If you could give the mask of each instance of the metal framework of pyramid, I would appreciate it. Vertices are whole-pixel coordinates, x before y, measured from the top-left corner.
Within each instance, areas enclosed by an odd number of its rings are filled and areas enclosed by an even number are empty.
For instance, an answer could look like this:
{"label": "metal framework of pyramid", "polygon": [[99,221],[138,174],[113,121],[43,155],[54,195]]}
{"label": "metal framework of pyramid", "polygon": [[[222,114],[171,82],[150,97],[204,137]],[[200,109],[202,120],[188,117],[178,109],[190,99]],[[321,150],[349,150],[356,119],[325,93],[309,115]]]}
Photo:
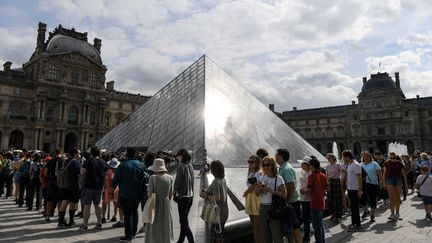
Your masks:
{"label": "metal framework of pyramid", "polygon": [[114,128],[95,144],[100,148],[113,152],[125,147],[147,147],[148,151],[170,151],[175,152],[182,147],[192,152],[193,164],[201,164],[206,157],[208,161],[221,160],[227,167],[245,167],[247,158],[259,148],[266,148],[271,155],[279,148],[286,148],[290,151],[292,160],[300,159],[306,155],[314,155],[324,161],[324,157],[277,116],[207,57],[203,56],[195,62],[159,91],[153,97],[140,107],[125,120]]}

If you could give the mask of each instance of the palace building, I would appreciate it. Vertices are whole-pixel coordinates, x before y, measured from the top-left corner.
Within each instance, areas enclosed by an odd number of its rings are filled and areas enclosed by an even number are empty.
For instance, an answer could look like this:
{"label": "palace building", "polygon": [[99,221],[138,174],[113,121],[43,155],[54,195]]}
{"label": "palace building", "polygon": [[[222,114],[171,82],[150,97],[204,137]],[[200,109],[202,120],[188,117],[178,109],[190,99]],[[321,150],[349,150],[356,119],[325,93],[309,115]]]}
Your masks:
{"label": "palace building", "polygon": [[4,63],[0,76],[0,149],[17,149],[26,148],[30,150],[35,149],[52,152],[58,147],[67,152],[75,146],[84,149],[94,144],[112,128],[118,124],[137,108],[147,101],[150,97],[122,92],[114,90],[114,81],[105,82],[105,75],[107,68],[102,61],[101,55],[102,39],[95,38],[92,45],[88,42],[87,33],[65,28],[60,25],[50,32],[46,41],[46,23],[39,23],[37,34],[36,48],[30,59],[19,68],[12,68],[11,62]]}
{"label": "palace building", "polygon": [[[285,111],[278,114],[281,118],[323,154],[332,152],[333,143],[337,142],[339,152],[345,149],[350,149],[358,156],[361,151],[380,152],[387,153],[389,143],[396,142],[407,145],[409,154],[416,149],[424,151],[432,151],[432,97],[426,97],[406,98],[401,88],[399,73],[395,73],[395,81],[386,73],[371,74],[370,79],[363,77],[363,87],[358,96],[358,104],[354,101],[349,105],[300,110],[294,107],[292,111]],[[274,105],[270,105],[270,109],[274,109]]]}

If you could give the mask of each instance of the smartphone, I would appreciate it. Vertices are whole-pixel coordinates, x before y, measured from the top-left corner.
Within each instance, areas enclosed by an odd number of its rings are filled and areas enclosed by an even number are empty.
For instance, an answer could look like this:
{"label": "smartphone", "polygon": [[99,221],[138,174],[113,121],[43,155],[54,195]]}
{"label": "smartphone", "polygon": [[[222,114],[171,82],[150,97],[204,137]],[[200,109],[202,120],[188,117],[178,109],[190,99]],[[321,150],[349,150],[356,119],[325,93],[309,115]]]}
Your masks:
{"label": "smartphone", "polygon": [[247,183],[248,181],[248,183],[253,185],[253,184],[257,183],[257,178],[255,177],[251,177],[253,178],[248,178]]}

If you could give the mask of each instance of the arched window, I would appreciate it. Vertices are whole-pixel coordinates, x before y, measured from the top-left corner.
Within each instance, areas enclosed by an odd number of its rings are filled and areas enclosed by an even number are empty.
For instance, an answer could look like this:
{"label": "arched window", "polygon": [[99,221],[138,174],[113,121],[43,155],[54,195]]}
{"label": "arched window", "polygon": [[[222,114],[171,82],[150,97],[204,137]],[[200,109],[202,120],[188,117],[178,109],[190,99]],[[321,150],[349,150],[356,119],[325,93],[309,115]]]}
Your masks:
{"label": "arched window", "polygon": [[53,80],[57,80],[58,78],[58,68],[54,65],[50,64],[48,67],[48,79]]}
{"label": "arched window", "polygon": [[73,69],[71,73],[71,83],[73,84],[77,84],[79,79],[79,73],[77,69]]}
{"label": "arched window", "polygon": [[68,119],[67,123],[73,125],[77,125],[78,123],[78,108],[74,106],[70,106],[72,107],[69,107],[68,114]]}

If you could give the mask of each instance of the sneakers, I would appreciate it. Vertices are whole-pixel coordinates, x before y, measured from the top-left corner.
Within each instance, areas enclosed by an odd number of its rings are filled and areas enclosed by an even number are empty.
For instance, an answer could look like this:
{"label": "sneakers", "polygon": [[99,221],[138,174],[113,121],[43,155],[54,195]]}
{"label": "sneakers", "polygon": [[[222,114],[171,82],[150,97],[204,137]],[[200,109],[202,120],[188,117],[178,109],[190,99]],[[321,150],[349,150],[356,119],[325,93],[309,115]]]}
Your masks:
{"label": "sneakers", "polygon": [[101,221],[102,224],[106,223],[106,218],[102,218]]}
{"label": "sneakers", "polygon": [[119,242],[122,243],[127,243],[132,242],[132,239],[128,239],[125,237],[121,237]]}
{"label": "sneakers", "polygon": [[395,219],[395,215],[393,214],[392,214],[388,217],[388,221],[389,219],[390,221]]}
{"label": "sneakers", "polygon": [[388,218],[389,221],[393,222],[398,220],[402,220],[401,219],[398,214],[391,214]]}
{"label": "sneakers", "polygon": [[69,223],[65,226],[70,227],[71,227],[75,225],[75,222],[73,221],[69,221]]}
{"label": "sneakers", "polygon": [[124,223],[120,221],[119,221],[111,226],[114,228],[119,228],[124,227]]}
{"label": "sneakers", "polygon": [[362,230],[361,226],[355,226],[353,225],[349,227],[348,231],[351,232],[358,232]]}
{"label": "sneakers", "polygon": [[44,219],[45,223],[50,223],[50,218],[46,218]]}
{"label": "sneakers", "polygon": [[370,214],[370,212],[366,211],[362,214],[361,218],[363,219],[369,216]]}
{"label": "sneakers", "polygon": [[57,228],[63,228],[68,224],[64,221],[59,221],[58,224]]}
{"label": "sneakers", "polygon": [[112,217],[114,218],[111,218],[110,222],[117,222],[117,221],[116,217]]}
{"label": "sneakers", "polygon": [[96,224],[94,228],[95,229],[102,229],[102,224]]}
{"label": "sneakers", "polygon": [[375,217],[376,216],[372,215],[370,217],[370,222],[373,222],[371,223],[375,222]]}
{"label": "sneakers", "polygon": [[395,214],[395,220],[402,220],[402,219],[399,214]]}
{"label": "sneakers", "polygon": [[432,216],[429,212],[428,214],[426,214],[425,218],[430,221],[432,221]]}
{"label": "sneakers", "polygon": [[79,230],[84,231],[88,229],[88,227],[87,226],[81,225],[79,229]]}

